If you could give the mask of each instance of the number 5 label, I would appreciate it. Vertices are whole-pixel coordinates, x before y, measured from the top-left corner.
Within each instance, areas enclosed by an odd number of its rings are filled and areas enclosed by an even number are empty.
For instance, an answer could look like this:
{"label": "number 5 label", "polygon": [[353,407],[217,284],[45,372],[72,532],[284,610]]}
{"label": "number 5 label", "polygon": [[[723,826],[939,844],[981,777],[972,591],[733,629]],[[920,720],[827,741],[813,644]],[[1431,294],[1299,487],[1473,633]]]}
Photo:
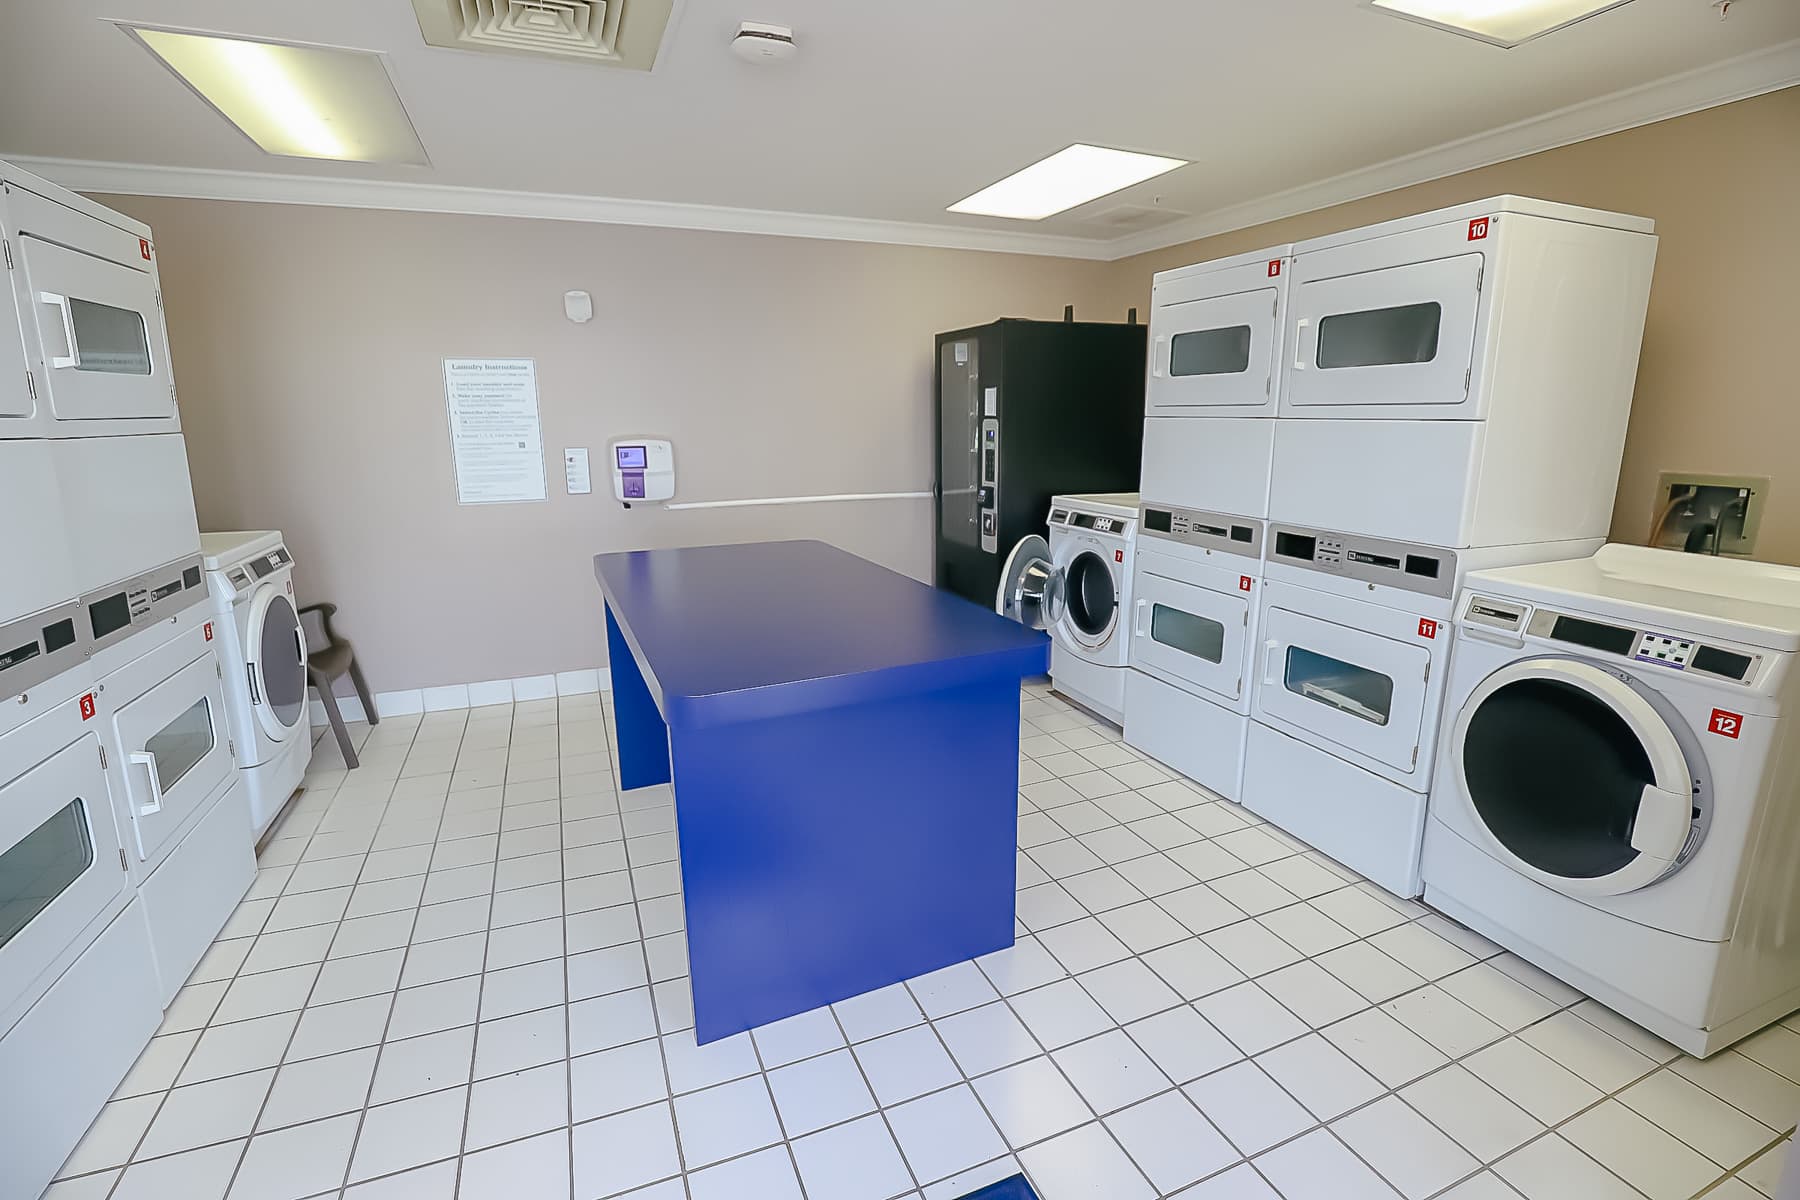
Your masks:
{"label": "number 5 label", "polygon": [[1716,708],[1712,710],[1708,728],[1709,732],[1736,740],[1740,737],[1743,718],[1740,714],[1733,713],[1726,710]]}

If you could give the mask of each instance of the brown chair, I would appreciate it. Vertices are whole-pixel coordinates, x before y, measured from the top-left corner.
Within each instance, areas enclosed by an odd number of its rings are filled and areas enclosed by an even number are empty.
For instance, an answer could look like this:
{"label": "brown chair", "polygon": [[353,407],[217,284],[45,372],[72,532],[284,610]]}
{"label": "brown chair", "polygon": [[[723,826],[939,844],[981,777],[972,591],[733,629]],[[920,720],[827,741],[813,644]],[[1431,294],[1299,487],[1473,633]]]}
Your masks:
{"label": "brown chair", "polygon": [[[333,691],[334,682],[348,674],[359,697],[369,725],[380,723],[375,705],[350,642],[336,635],[332,627],[332,618],[338,608],[334,603],[317,603],[300,608],[299,613],[308,641],[308,685],[318,692],[334,731],[346,767],[354,769],[360,764]],[[308,616],[317,616],[316,622],[307,622]]]}

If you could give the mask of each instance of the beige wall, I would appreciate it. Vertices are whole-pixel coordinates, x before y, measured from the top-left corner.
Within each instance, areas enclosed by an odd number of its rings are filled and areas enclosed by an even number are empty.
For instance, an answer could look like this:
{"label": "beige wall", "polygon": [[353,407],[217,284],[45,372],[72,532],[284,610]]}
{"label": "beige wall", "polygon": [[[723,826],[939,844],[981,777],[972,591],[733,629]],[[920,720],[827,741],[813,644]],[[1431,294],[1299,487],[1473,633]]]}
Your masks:
{"label": "beige wall", "polygon": [[[1109,266],[1057,259],[569,223],[128,197],[100,197],[155,229],[174,359],[202,528],[282,528],[296,554],[301,598],[335,600],[378,692],[600,666],[606,658],[592,554],[626,548],[817,536],[921,578],[930,577],[930,500],[677,512],[618,506],[602,471],[607,441],[620,435],[664,435],[675,443],[680,500],[923,490],[931,486],[931,365],[934,333],[1007,315],[1056,317],[1067,302],[1091,317]],[[440,360],[467,355],[536,358],[551,497],[546,503],[459,508],[455,500]],[[597,494],[565,496],[559,458],[565,445],[591,448]],[[579,327],[562,316],[561,294],[574,287],[594,294],[596,319]]]}
{"label": "beige wall", "polygon": [[[1086,317],[1120,319],[1128,306],[1146,307],[1154,271],[1507,191],[1653,216],[1662,240],[1614,528],[1618,539],[1645,535],[1657,471],[1667,468],[1773,476],[1758,556],[1800,563],[1800,487],[1788,469],[1800,440],[1791,330],[1800,311],[1800,89],[1794,89],[1318,212],[1110,264],[817,241],[538,221],[104,196],[157,231],[175,363],[203,528],[283,528],[299,559],[302,598],[338,601],[378,691],[547,673],[605,662],[592,554],[623,548],[818,536],[923,579],[930,571],[929,500],[681,512],[619,508],[606,494],[564,496],[557,462],[562,446],[588,445],[598,472],[611,437],[658,433],[675,441],[681,499],[922,490],[931,486],[931,336],[1003,315],[1054,317],[1070,302]],[[551,500],[543,504],[461,508],[455,504],[440,365],[445,356],[527,356],[537,359]],[[597,319],[578,327],[561,316],[560,295],[572,287],[593,292]]]}
{"label": "beige wall", "polygon": [[1800,480],[1792,470],[1800,445],[1800,390],[1794,352],[1800,292],[1800,87],[1311,213],[1114,263],[1110,306],[1147,305],[1152,275],[1158,271],[1507,192],[1652,217],[1661,240],[1612,531],[1614,539],[1640,541],[1648,534],[1658,473],[1665,469],[1770,476],[1772,483],[1756,553],[1757,558],[1800,564]]}

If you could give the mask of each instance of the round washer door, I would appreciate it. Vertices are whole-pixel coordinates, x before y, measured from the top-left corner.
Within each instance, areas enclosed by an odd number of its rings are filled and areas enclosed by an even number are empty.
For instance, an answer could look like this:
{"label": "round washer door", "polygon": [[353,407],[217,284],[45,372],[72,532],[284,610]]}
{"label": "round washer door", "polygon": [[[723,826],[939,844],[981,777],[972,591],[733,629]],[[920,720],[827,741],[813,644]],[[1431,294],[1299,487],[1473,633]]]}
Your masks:
{"label": "round washer door", "polygon": [[1033,534],[1024,538],[1013,548],[1001,573],[994,609],[998,614],[1037,630],[1045,630],[1061,617],[1064,603],[1064,574],[1055,567],[1048,542],[1042,536]]}
{"label": "round washer door", "polygon": [[1090,648],[1098,648],[1106,644],[1115,630],[1118,620],[1118,589],[1111,565],[1097,550],[1081,550],[1064,567],[1064,594],[1063,631],[1075,641]]}
{"label": "round washer door", "polygon": [[264,733],[277,744],[290,738],[305,716],[307,704],[307,657],[304,637],[296,612],[285,594],[268,584],[252,596],[246,627],[245,644],[254,691],[252,706]]}
{"label": "round washer door", "polygon": [[1458,715],[1452,747],[1464,801],[1491,848],[1510,867],[1547,886],[1571,895],[1602,896],[1623,894],[1653,884],[1679,865],[1697,815],[1694,775],[1674,731],[1650,703],[1619,678],[1591,664],[1561,659],[1538,659],[1509,664],[1488,677],[1474,690]]}

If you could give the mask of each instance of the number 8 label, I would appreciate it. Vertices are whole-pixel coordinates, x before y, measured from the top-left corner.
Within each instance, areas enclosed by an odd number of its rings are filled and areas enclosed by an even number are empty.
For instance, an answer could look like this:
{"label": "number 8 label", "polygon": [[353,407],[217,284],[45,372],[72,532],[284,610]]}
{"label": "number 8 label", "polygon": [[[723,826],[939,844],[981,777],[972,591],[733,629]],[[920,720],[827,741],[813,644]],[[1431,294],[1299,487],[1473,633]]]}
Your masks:
{"label": "number 8 label", "polygon": [[1716,708],[1712,710],[1708,728],[1709,732],[1735,740],[1740,737],[1743,719],[1742,715]]}

